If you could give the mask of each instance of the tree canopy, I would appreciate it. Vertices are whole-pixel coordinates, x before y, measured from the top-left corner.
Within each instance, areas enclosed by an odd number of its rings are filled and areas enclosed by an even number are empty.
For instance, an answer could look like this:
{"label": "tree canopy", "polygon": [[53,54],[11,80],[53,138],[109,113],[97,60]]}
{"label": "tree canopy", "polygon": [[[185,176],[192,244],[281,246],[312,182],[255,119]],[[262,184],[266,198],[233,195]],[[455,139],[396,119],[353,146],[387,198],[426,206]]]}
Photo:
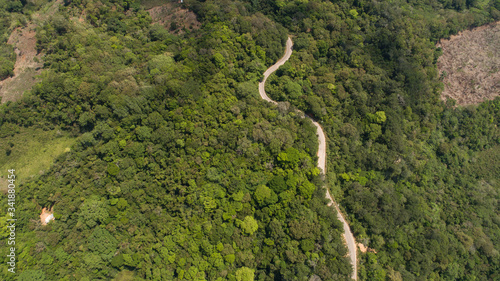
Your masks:
{"label": "tree canopy", "polygon": [[[160,1],[76,0],[63,2],[36,28],[37,50],[43,54],[44,65],[38,83],[18,101],[0,105],[0,160],[11,163],[22,131],[30,133],[33,139],[42,138],[40,131],[53,131],[75,140],[72,146],[56,157],[52,166],[35,177],[23,179],[16,198],[16,233],[17,277],[2,267],[0,280],[300,280],[350,280],[352,271],[342,237],[343,229],[334,208],[327,206],[324,186],[328,187],[345,213],[357,240],[375,251],[360,255],[359,280],[498,280],[500,220],[498,209],[500,165],[500,98],[464,108],[440,101],[441,84],[435,64],[440,53],[433,44],[461,30],[500,19],[498,1],[319,1],[208,1],[185,0],[183,4]],[[29,24],[31,14],[48,8],[45,1],[0,1],[0,79],[11,76],[16,54],[6,42],[14,27]],[[257,87],[264,70],[282,57],[287,36],[292,35],[295,46],[290,60],[268,79],[266,90],[279,106],[260,100]],[[325,176],[316,168],[318,144],[315,128],[309,119],[296,115],[297,107],[320,122],[327,136],[328,164]],[[173,14],[165,25],[153,24],[151,15],[143,6],[165,4]],[[188,11],[200,22],[200,29],[171,28]],[[43,227],[36,220],[42,207],[53,207],[56,220]],[[6,262],[8,246],[2,238],[0,252]],[[1,218],[6,215],[8,200],[0,200]],[[0,236],[7,235],[3,223]]]}

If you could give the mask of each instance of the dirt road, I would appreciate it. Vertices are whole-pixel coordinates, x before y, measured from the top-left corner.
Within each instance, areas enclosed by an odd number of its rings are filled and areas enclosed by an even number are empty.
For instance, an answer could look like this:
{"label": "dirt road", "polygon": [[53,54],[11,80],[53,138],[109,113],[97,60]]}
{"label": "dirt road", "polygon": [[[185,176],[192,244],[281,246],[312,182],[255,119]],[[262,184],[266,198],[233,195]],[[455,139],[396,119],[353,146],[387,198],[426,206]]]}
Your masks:
{"label": "dirt road", "polygon": [[[338,219],[342,222],[344,229],[344,237],[349,251],[349,255],[353,268],[352,279],[357,280],[357,250],[355,240],[349,226],[343,216],[338,206],[335,202],[327,187],[326,197],[329,201],[328,206],[334,205],[337,211]],[[265,83],[270,74],[274,72],[289,59],[292,53],[292,49],[293,43],[290,37],[289,37],[286,44],[286,48],[284,56],[275,64],[265,71],[263,81],[259,83],[259,91],[261,98],[276,105],[278,103],[269,98],[265,92]],[[318,168],[320,168],[323,173],[326,173],[326,137],[319,123],[318,123],[308,116],[305,116],[310,119],[317,129],[317,133],[319,142],[319,147],[317,155],[318,157]]]}
{"label": "dirt road", "polygon": [[289,37],[286,43],[286,48],[284,56],[273,65],[264,72],[264,77],[263,81],[259,83],[259,91],[261,98],[265,100],[274,104],[278,103],[269,98],[265,92],[265,83],[270,74],[271,74],[275,71],[289,59],[292,53],[292,49],[293,43],[290,37]]}

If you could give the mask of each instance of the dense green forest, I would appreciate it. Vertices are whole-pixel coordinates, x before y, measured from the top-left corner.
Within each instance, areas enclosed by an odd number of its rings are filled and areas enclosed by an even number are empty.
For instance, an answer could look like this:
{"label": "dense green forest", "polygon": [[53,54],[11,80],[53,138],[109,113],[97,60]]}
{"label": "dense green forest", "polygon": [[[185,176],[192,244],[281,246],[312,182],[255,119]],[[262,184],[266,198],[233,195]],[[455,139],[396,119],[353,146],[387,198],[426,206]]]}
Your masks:
{"label": "dense green forest", "polygon": [[500,278],[499,258],[500,224],[498,198],[500,171],[499,167],[500,145],[500,99],[465,108],[454,108],[453,100],[445,104],[438,100],[441,87],[435,63],[441,51],[434,48],[437,38],[446,37],[461,29],[481,25],[499,17],[496,8],[485,3],[468,3],[470,10],[459,12],[465,7],[452,5],[456,10],[442,10],[448,5],[438,2],[423,5],[407,3],[392,4],[359,2],[345,7],[327,3],[309,10],[288,4],[278,10],[267,7],[275,20],[287,25],[287,21],[294,21],[298,27],[293,56],[270,80],[269,92],[274,99],[287,101],[321,120],[329,139],[329,179],[333,193],[348,214],[356,238],[378,252],[362,255],[360,277],[365,280],[495,280]]}
{"label": "dense green forest", "polygon": [[[172,1],[94,0],[63,0],[58,11],[37,28],[37,49],[45,55],[41,81],[18,101],[0,105],[1,167],[15,162],[17,148],[27,132],[45,141],[44,145],[73,141],[71,148],[59,153],[50,169],[33,179],[23,179],[17,190],[16,276],[1,267],[1,280],[307,280],[315,274],[323,280],[350,280],[351,269],[342,239],[342,227],[333,208],[325,206],[323,178],[316,166],[317,139],[311,122],[297,117],[294,108],[300,108],[321,122],[328,139],[327,185],[347,215],[357,240],[376,251],[360,255],[359,276],[360,280],[495,280],[500,278],[500,221],[498,199],[500,172],[500,98],[464,108],[438,100],[442,87],[435,64],[441,51],[435,48],[436,41],[464,29],[500,19],[500,1],[366,1],[362,0],[334,1],[307,0],[287,1],[184,1],[182,7],[195,13],[202,28],[173,34],[168,26],[154,24],[144,5],[153,6]],[[43,7],[47,1],[0,1],[1,47],[0,79],[11,75],[16,55],[5,42],[15,26],[26,24],[32,12]],[[265,69],[282,56],[287,35],[293,35],[294,52],[290,60],[268,79],[267,91],[274,100],[285,101],[276,106],[261,100],[256,87]],[[37,219],[43,207],[53,207],[56,220],[42,227]],[[7,263],[6,225],[1,226],[0,254]],[[3,217],[8,207],[6,198],[0,202]],[[53,140],[41,132],[60,132]]]}
{"label": "dense green forest", "polygon": [[[21,128],[65,131],[78,138],[71,150],[60,155],[50,171],[18,188],[17,244],[19,280],[86,280],[107,279],[127,280],[132,277],[142,280],[245,280],[304,279],[315,274],[326,280],[347,280],[351,270],[341,238],[342,229],[332,208],[327,207],[315,159],[317,142],[313,125],[297,117],[286,108],[275,108],[258,99],[256,85],[266,65],[280,57],[287,30],[260,14],[240,19],[249,30],[241,32],[230,29],[225,21],[207,21],[196,34],[173,35],[159,26],[151,26],[151,17],[137,3],[119,2],[89,2],[85,4],[69,3],[37,30],[37,48],[45,53],[42,80],[19,102],[2,106],[2,137],[12,139]],[[56,221],[44,227],[35,221],[42,207],[54,207]],[[2,266],[2,279],[10,280],[15,278]],[[70,19],[86,13],[86,20],[82,22]],[[255,40],[251,34],[262,34],[261,41]]]}

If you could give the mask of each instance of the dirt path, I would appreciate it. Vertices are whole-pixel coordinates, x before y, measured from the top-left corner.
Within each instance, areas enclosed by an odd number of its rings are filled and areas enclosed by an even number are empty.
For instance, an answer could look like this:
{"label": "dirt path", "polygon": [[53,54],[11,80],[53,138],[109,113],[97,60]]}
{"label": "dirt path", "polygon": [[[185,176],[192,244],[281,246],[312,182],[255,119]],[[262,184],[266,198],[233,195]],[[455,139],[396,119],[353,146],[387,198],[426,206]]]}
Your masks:
{"label": "dirt path", "polygon": [[[344,237],[349,250],[349,254],[353,268],[352,279],[357,280],[357,252],[356,243],[353,235],[347,222],[344,218],[338,206],[335,202],[327,187],[326,190],[326,197],[329,201],[328,206],[334,205],[337,211],[338,219],[342,222],[344,229]],[[290,37],[289,37],[286,44],[286,48],[284,56],[268,69],[264,73],[264,77],[263,81],[259,83],[259,91],[261,98],[274,104],[278,103],[269,98],[265,92],[265,83],[268,77],[289,59],[292,53],[292,49],[293,43]],[[318,157],[318,168],[320,168],[323,173],[326,173],[326,137],[319,123],[318,123],[308,116],[304,116],[309,118],[317,129],[317,133],[319,142],[319,146],[317,155]]]}

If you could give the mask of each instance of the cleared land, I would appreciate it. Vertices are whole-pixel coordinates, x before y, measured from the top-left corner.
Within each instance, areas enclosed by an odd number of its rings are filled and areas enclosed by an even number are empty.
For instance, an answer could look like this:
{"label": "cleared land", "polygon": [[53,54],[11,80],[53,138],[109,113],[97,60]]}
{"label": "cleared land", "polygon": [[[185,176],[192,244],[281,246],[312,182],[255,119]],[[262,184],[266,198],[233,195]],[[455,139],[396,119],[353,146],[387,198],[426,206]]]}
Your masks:
{"label": "cleared land", "polygon": [[181,8],[178,4],[168,3],[160,6],[153,7],[147,10],[151,16],[153,21],[152,24],[157,24],[166,28],[172,33],[177,33],[181,34],[186,30],[190,31],[198,29],[202,26],[197,20],[196,15],[192,12],[186,9]]}
{"label": "cleared land", "polygon": [[14,46],[17,57],[14,68],[14,76],[6,79],[0,82],[0,95],[2,103],[9,101],[14,101],[20,98],[24,92],[31,89],[31,88],[36,82],[35,75],[40,74],[40,70],[43,65],[41,55],[37,53],[36,48],[35,28],[37,27],[33,24],[29,23],[27,27],[23,28],[16,28],[9,38],[8,43]]}
{"label": "cleared land", "polygon": [[0,138],[0,171],[0,184],[5,183],[5,179],[8,169],[15,169],[17,184],[44,173],[50,168],[56,158],[66,151],[69,151],[69,147],[73,144],[74,138],[69,137],[64,133],[57,130],[49,131],[44,131],[40,129],[27,129],[21,128],[18,134],[13,135]]}
{"label": "cleared land", "polygon": [[444,90],[441,97],[444,100],[451,98],[457,101],[457,105],[465,105],[479,103],[483,101],[493,99],[500,94],[500,22],[461,32],[457,35],[453,36],[448,40],[441,40],[436,46],[442,48],[443,54],[439,59],[437,65],[444,84]]}
{"label": "cleared land", "polygon": [[18,27],[14,29],[9,38],[7,43],[13,46],[17,57],[14,67],[14,76],[0,81],[0,98],[2,103],[19,100],[22,96],[24,92],[28,91],[40,80],[36,78],[41,72],[43,65],[43,55],[37,52],[36,47],[36,27],[47,20],[57,11],[62,3],[62,0],[57,0],[42,10],[37,12],[32,15],[32,21],[28,22],[25,27]]}

